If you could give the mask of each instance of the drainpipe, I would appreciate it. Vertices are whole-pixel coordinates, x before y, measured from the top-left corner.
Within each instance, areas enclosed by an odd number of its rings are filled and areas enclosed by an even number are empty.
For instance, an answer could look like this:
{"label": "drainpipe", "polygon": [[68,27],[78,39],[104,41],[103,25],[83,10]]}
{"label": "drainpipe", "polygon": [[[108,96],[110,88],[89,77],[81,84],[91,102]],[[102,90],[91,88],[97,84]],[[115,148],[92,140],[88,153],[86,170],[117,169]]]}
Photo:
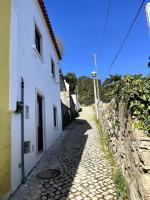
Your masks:
{"label": "drainpipe", "polygon": [[22,174],[22,183],[26,182],[25,181],[25,176],[24,161],[24,81],[22,77],[21,80],[21,102],[23,106],[21,114],[21,160]]}

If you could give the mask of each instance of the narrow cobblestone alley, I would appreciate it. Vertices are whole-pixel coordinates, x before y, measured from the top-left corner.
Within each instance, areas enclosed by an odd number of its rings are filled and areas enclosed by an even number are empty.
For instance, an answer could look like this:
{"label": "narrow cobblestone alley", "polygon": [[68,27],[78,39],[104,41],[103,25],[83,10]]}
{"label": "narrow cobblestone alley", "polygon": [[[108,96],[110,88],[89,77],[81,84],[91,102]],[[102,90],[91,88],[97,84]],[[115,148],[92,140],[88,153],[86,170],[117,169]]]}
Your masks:
{"label": "narrow cobblestone alley", "polygon": [[94,113],[91,107],[87,107],[80,113],[80,117],[75,120],[72,124],[68,126],[61,137],[50,148],[46,154],[28,177],[25,184],[20,186],[20,187],[10,199],[11,200],[52,200],[56,199],[65,200],[113,200],[117,199],[115,190],[115,186],[111,177],[111,167],[108,162],[105,158],[103,153],[100,149],[99,138],[94,122],[92,121]]}

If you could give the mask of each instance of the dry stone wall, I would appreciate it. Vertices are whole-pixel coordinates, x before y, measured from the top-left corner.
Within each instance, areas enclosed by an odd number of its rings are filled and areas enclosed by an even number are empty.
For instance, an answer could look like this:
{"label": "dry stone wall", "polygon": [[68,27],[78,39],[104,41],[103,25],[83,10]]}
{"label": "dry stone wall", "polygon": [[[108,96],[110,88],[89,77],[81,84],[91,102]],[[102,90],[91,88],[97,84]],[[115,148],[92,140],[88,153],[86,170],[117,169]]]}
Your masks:
{"label": "dry stone wall", "polygon": [[138,130],[133,128],[133,123],[135,120],[130,117],[127,110],[123,104],[117,103],[114,99],[111,103],[107,104],[100,104],[99,108],[100,112],[100,119],[103,129],[107,135],[110,146],[114,154],[114,156],[119,166],[121,167],[129,185],[131,200],[150,200],[150,137],[146,136],[143,131]]}

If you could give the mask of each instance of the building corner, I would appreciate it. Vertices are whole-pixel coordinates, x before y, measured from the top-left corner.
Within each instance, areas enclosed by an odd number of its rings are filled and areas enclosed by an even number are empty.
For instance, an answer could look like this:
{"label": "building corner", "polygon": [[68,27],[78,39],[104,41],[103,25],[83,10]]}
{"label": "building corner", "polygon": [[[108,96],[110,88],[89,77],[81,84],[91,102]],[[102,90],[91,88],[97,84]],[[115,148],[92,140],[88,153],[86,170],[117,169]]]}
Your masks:
{"label": "building corner", "polygon": [[11,187],[11,141],[10,128],[10,123],[9,102],[9,82],[10,54],[10,32],[11,10],[11,0],[4,0],[0,1],[0,54],[0,199],[6,199],[10,193]]}

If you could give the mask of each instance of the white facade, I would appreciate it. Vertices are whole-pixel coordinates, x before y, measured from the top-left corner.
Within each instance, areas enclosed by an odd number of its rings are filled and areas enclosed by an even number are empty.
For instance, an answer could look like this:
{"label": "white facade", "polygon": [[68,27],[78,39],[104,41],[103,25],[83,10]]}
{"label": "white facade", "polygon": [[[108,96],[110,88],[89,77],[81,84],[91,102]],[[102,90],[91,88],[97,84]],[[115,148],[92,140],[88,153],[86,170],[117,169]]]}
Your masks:
{"label": "white facade", "polygon": [[66,89],[69,93],[70,90],[70,85],[65,81],[67,80],[64,80]]}
{"label": "white facade", "polygon": [[77,95],[75,94],[70,95],[72,96],[73,101],[75,105],[75,108],[76,112],[80,112],[79,111],[81,107],[79,102],[77,98]]}
{"label": "white facade", "polygon": [[[24,128],[24,141],[30,141],[30,152],[25,154],[24,153],[25,169],[25,175],[27,175],[32,169],[52,143],[60,136],[62,129],[61,108],[59,74],[59,59],[55,47],[49,34],[47,26],[42,13],[41,9],[37,0],[12,0],[11,27],[11,38],[10,61],[10,99],[11,121],[11,181],[12,193],[16,190],[22,179],[21,172],[21,114],[15,113],[17,101],[21,101],[21,77],[24,81],[24,95],[25,111]],[[39,152],[37,150],[38,142],[37,129],[38,113],[37,93],[42,97],[43,132],[43,151]],[[35,25],[37,26],[41,36],[42,55],[39,55],[35,47]],[[51,59],[53,59],[55,66],[55,79],[51,74]],[[54,106],[57,111],[57,125],[54,127]]]}

